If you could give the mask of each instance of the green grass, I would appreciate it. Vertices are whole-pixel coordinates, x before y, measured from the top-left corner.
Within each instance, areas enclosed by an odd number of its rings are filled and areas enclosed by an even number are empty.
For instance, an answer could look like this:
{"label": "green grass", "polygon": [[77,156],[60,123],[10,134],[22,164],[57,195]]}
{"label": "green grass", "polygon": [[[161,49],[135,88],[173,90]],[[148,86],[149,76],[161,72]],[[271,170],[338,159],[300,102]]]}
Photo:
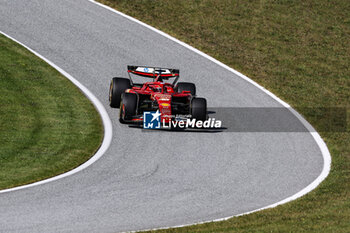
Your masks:
{"label": "green grass", "polygon": [[[350,91],[350,1],[346,0],[294,0],[266,1],[226,0],[133,0],[100,0],[100,1],[153,26],[207,53],[251,78],[293,106],[311,122],[316,129],[321,129],[322,125],[307,112],[308,107],[346,107],[349,117]],[[227,221],[175,229],[165,230],[164,232],[295,232],[350,232],[350,143],[349,118],[348,116],[347,132],[320,132],[332,155],[332,167],[330,175],[316,190],[297,200],[275,208],[240,217],[233,218]]]}
{"label": "green grass", "polygon": [[19,45],[0,34],[0,189],[3,189],[30,183],[57,175],[72,169],[89,159],[99,147],[103,136],[103,130],[101,120],[99,115],[90,102],[74,85],[50,66]]}

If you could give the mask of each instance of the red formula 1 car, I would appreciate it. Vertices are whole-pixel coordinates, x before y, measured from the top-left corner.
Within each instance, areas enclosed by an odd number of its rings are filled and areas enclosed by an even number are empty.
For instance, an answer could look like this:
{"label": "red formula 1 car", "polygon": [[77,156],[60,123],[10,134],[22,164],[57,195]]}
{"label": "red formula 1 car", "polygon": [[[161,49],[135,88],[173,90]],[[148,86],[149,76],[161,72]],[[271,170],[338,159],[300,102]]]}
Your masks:
{"label": "red formula 1 car", "polygon": [[[120,108],[119,121],[122,123],[128,123],[143,122],[143,112],[159,111],[162,123],[164,121],[174,121],[179,116],[186,116],[198,120],[204,121],[207,117],[207,106],[206,99],[196,97],[196,87],[194,83],[184,82],[177,82],[179,78],[179,70],[175,69],[151,67],[139,66],[128,66],[128,71],[129,79],[116,77],[112,79],[110,86],[109,97],[110,106],[114,108]],[[145,83],[134,83],[130,74],[144,77],[153,80]],[[167,81],[173,79],[172,84]]]}

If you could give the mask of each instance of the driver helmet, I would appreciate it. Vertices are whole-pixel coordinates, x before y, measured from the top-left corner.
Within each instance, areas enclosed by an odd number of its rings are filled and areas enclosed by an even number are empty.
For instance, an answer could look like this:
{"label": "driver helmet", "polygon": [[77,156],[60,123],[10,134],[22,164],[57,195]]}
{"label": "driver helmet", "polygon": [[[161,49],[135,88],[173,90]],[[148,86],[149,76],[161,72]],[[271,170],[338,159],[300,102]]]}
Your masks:
{"label": "driver helmet", "polygon": [[162,87],[160,86],[153,86],[153,90],[156,92],[161,92],[162,91]]}

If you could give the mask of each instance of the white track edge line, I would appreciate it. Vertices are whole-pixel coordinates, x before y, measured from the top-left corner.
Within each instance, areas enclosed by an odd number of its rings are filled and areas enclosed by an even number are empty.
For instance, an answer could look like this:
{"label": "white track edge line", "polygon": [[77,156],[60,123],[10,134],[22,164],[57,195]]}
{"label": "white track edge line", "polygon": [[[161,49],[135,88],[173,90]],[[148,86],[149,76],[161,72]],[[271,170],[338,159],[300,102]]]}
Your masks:
{"label": "white track edge line", "polygon": [[295,110],[287,103],[282,100],[275,95],[274,94],[246,76],[230,67],[212,57],[185,43],[155,28],[132,17],[94,0],[88,0],[88,1],[113,12],[145,27],[175,42],[204,57],[222,67],[230,71],[245,80],[252,84],[263,91],[267,94],[292,112],[303,124],[308,130],[316,142],[319,147],[323,157],[324,163],[323,168],[321,173],[313,182],[303,189],[295,194],[276,203],[257,209],[247,212],[236,215],[234,215],[209,221],[205,221],[192,224],[180,225],[170,227],[158,228],[143,230],[143,231],[174,228],[200,224],[211,222],[223,221],[234,217],[245,215],[262,210],[275,207],[282,204],[289,202],[298,198],[308,193],[317,187],[328,175],[330,171],[331,165],[331,157],[327,146],[315,129]]}
{"label": "white track edge line", "polygon": [[112,139],[112,124],[107,112],[100,101],[83,85],[69,74],[49,60],[32,49],[5,33],[0,30],[0,33],[15,42],[22,46],[38,57],[43,60],[55,69],[69,80],[82,91],[83,94],[92,102],[96,109],[99,113],[104,127],[104,135],[102,143],[99,148],[97,152],[87,161],[74,169],[62,174],[43,180],[29,184],[7,189],[0,190],[0,194],[14,191],[32,187],[55,181],[74,174],[86,168],[101,158],[106,151],[108,149]]}

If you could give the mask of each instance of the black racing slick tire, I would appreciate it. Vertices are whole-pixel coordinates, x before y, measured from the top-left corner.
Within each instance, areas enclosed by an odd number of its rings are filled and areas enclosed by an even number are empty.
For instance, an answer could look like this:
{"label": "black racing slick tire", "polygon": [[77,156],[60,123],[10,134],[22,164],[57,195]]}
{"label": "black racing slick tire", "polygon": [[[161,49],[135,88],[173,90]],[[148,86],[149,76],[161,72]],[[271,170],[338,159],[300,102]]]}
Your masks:
{"label": "black racing slick tire", "polygon": [[183,91],[190,91],[193,96],[197,95],[196,94],[196,87],[194,83],[186,82],[179,82],[176,86],[176,90],[179,94],[180,93]]}
{"label": "black racing slick tire", "polygon": [[191,112],[192,118],[196,119],[197,120],[205,121],[207,118],[207,103],[205,98],[193,98],[191,102]]}
{"label": "black racing slick tire", "polygon": [[126,123],[126,121],[131,119],[132,117],[136,115],[137,107],[137,95],[132,93],[123,93],[121,96],[120,110],[119,121],[122,123]]}
{"label": "black racing slick tire", "polygon": [[120,78],[116,77],[114,78],[113,78],[110,84],[109,97],[110,106],[113,108],[119,108],[120,106],[122,92],[123,94],[127,88],[128,90],[131,86],[130,80],[126,78]]}

